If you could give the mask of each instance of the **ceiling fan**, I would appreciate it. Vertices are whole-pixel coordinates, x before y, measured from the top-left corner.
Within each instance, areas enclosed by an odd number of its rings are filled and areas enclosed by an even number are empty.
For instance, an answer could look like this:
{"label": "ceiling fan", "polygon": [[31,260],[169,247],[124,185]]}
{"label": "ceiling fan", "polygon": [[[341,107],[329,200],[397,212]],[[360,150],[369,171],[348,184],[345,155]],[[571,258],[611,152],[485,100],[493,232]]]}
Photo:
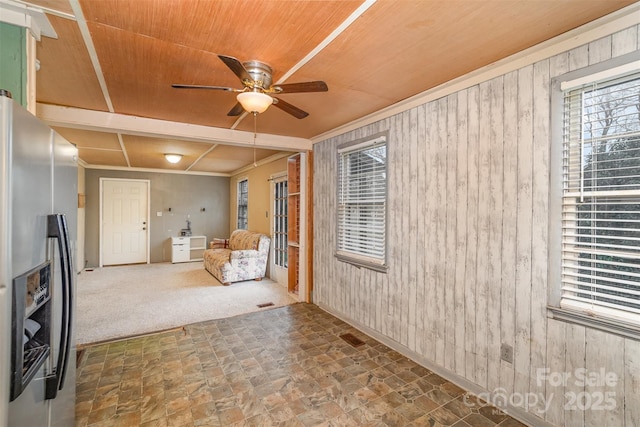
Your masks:
{"label": "ceiling fan", "polygon": [[239,116],[244,110],[255,114],[264,112],[272,104],[299,119],[307,117],[308,113],[274,96],[278,94],[329,91],[325,81],[316,81],[297,83],[272,85],[272,68],[263,62],[253,60],[242,63],[234,57],[217,55],[233,72],[241,81],[244,87],[240,89],[219,86],[176,84],[172,84],[173,88],[224,90],[222,91],[238,92],[236,105],[228,112],[227,116]]}

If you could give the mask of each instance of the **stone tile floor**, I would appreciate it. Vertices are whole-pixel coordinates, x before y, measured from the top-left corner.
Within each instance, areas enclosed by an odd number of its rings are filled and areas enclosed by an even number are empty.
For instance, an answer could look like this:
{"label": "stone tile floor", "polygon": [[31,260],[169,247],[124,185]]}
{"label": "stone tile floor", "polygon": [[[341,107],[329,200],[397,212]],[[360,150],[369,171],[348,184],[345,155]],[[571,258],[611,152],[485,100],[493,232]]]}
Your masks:
{"label": "stone tile floor", "polygon": [[[297,304],[291,306],[190,325],[178,330],[86,347],[79,361],[77,375],[76,426],[410,426],[522,426],[522,424],[467,394],[463,390],[313,305]],[[338,336],[349,332],[365,342],[355,348]]]}

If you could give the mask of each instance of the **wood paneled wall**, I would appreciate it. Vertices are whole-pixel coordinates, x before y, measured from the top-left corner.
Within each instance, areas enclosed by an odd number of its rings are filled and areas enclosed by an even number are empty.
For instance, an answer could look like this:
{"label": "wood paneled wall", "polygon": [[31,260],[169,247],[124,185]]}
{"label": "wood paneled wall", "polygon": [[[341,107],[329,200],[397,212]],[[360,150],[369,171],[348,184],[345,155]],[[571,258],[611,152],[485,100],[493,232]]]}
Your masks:
{"label": "wood paneled wall", "polygon": [[[365,127],[314,145],[314,171],[314,248],[314,302],[331,311],[398,344],[400,348],[482,389],[510,396],[532,394],[544,399],[527,408],[514,402],[529,419],[544,420],[553,425],[640,426],[640,342],[547,318],[549,238],[550,143],[550,101],[550,82],[553,77],[640,49],[639,27],[633,27],[583,46],[544,60]],[[337,261],[335,257],[337,149],[338,144],[388,130],[388,274],[383,274]],[[573,395],[583,392],[591,399],[598,392],[612,392],[617,406],[612,411],[565,408]],[[615,387],[581,386],[573,374],[581,367],[596,373],[602,368],[619,376]],[[538,379],[538,368],[573,375],[559,386]],[[502,343],[514,347],[513,363],[501,361],[500,350]]]}

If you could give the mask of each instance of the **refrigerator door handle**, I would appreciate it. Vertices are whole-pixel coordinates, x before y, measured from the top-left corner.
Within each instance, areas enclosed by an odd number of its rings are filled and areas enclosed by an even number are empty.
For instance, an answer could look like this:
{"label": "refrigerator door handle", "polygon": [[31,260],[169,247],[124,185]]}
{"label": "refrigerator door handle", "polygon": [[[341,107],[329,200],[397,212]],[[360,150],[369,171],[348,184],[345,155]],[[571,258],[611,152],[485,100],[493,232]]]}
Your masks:
{"label": "refrigerator door handle", "polygon": [[60,260],[60,264],[62,281],[61,285],[62,307],[62,316],[60,340],[55,375],[47,378],[46,383],[46,399],[53,399],[57,396],[58,390],[62,390],[64,384],[70,351],[71,341],[72,313],[73,290],[72,281],[73,280],[69,236],[67,227],[66,218],[63,214],[53,214],[48,216],[48,223],[47,238],[56,238]]}

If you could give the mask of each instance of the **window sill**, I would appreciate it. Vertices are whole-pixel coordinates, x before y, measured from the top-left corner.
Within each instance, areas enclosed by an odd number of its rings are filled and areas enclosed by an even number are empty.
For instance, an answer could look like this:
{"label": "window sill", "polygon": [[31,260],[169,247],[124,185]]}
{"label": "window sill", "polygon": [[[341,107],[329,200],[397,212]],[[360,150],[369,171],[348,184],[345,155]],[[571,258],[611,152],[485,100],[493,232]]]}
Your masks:
{"label": "window sill", "polygon": [[372,270],[377,272],[386,273],[388,268],[386,264],[382,264],[350,256],[340,253],[335,253],[335,257],[340,261],[350,264],[358,268],[364,268]]}
{"label": "window sill", "polygon": [[548,306],[549,316],[556,320],[576,324],[609,333],[636,340],[640,340],[640,327],[634,324],[621,321],[615,321],[600,317],[596,317],[590,316],[578,311],[570,310],[552,306]]}

